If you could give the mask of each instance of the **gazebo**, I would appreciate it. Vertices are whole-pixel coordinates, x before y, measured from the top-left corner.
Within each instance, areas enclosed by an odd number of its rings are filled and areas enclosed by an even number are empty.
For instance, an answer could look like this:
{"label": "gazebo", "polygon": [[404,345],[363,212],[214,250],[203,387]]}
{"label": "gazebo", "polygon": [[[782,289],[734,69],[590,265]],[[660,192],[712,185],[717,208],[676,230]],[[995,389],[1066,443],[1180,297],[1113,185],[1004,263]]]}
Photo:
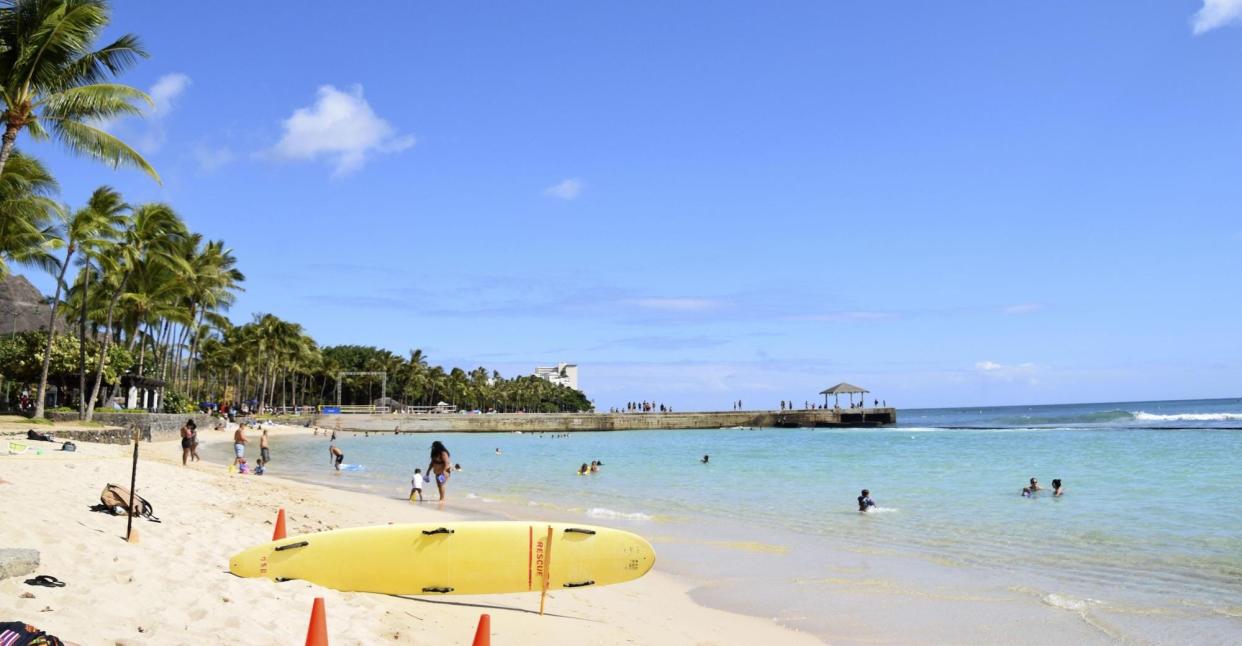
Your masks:
{"label": "gazebo", "polygon": [[[824,395],[825,407],[827,407],[827,401],[828,395],[833,395],[834,399],[834,405],[839,406],[838,398],[840,394],[848,394],[850,399],[851,407],[853,403],[853,394],[866,395],[869,391],[860,387],[844,382],[820,392]],[[865,396],[860,398],[860,402],[865,403]]]}

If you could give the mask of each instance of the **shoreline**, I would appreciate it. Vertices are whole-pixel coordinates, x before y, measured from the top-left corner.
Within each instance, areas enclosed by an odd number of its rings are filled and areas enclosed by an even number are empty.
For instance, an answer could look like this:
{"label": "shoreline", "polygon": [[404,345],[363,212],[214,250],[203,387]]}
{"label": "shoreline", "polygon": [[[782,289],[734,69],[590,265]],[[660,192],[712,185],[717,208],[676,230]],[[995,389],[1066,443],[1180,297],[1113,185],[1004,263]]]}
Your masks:
{"label": "shoreline", "polygon": [[[24,519],[2,531],[5,546],[39,548],[43,559],[37,574],[51,574],[69,583],[62,590],[23,586],[23,576],[0,581],[0,597],[12,600],[13,616],[65,639],[83,643],[195,643],[224,636],[241,643],[285,643],[303,637],[312,597],[325,596],[332,643],[369,643],[380,638],[404,643],[463,642],[472,635],[480,612],[491,613],[494,636],[506,643],[559,643],[587,638],[591,643],[822,643],[811,635],[782,627],[769,620],[711,608],[694,600],[695,581],[657,570],[634,582],[592,590],[549,592],[549,616],[537,616],[537,595],[519,594],[425,598],[337,592],[302,582],[275,583],[234,577],[226,571],[228,555],[269,539],[278,506],[286,508],[290,535],[340,527],[472,518],[470,510],[435,504],[410,505],[407,501],[273,476],[229,475],[224,464],[208,460],[182,468],[177,442],[141,443],[137,491],[153,504],[162,524],[135,519],[140,542],[132,546],[123,540],[125,519],[88,511],[106,482],[128,484],[130,449],[124,446],[78,442],[78,452],[12,456],[0,459],[0,477],[11,517]],[[200,430],[200,454],[208,445],[231,442],[230,432]],[[268,435],[310,435],[304,427],[272,426]],[[257,449],[257,433],[250,444]]]}

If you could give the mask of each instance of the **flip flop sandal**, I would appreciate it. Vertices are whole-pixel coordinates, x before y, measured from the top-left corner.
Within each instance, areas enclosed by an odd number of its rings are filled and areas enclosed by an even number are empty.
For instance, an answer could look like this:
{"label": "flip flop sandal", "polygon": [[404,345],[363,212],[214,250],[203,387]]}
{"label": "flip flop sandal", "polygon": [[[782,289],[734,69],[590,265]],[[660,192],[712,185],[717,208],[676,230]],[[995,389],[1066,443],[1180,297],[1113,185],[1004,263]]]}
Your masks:
{"label": "flip flop sandal", "polygon": [[39,575],[32,579],[25,580],[26,585],[39,586],[53,588],[58,588],[65,587],[66,584],[55,577],[48,575]]}

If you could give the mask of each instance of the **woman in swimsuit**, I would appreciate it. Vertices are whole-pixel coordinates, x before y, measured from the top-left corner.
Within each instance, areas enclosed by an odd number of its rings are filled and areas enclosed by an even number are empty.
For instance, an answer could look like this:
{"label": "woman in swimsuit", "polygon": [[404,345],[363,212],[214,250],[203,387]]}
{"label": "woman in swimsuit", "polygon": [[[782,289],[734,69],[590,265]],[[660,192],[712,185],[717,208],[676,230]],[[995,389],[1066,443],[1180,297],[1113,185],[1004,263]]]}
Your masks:
{"label": "woman in swimsuit", "polygon": [[187,422],[190,432],[189,438],[190,440],[190,457],[191,461],[200,461],[201,459],[197,452],[199,444],[197,436],[197,425],[192,419]]}
{"label": "woman in swimsuit", "polygon": [[194,421],[190,420],[180,428],[181,446],[183,453],[182,459],[184,467],[187,463],[193,450],[193,438],[191,432],[191,425]]}
{"label": "woman in swimsuit", "polygon": [[439,494],[439,498],[442,502],[445,498],[445,485],[451,473],[450,453],[444,445],[439,441],[434,441],[431,448],[430,455],[430,460],[427,471],[429,477],[433,478],[437,486]]}

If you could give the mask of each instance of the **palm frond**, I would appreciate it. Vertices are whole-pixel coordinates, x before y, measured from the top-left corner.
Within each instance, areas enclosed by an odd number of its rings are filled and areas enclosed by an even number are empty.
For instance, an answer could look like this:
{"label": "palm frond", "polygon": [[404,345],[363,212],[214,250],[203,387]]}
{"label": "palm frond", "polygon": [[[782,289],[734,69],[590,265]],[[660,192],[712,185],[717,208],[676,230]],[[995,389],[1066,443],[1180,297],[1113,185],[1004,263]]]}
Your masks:
{"label": "palm frond", "polygon": [[134,166],[144,171],[159,183],[162,183],[158,174],[150,164],[136,151],[116,137],[102,130],[74,120],[47,117],[48,124],[56,138],[73,152],[89,155],[111,165],[115,168],[124,165]]}
{"label": "palm frond", "polygon": [[146,93],[126,85],[111,83],[101,83],[75,87],[47,95],[33,107],[43,107],[43,118],[53,118],[79,121],[102,120],[123,116],[140,116],[143,110],[132,101],[143,101],[152,106],[152,101]]}

